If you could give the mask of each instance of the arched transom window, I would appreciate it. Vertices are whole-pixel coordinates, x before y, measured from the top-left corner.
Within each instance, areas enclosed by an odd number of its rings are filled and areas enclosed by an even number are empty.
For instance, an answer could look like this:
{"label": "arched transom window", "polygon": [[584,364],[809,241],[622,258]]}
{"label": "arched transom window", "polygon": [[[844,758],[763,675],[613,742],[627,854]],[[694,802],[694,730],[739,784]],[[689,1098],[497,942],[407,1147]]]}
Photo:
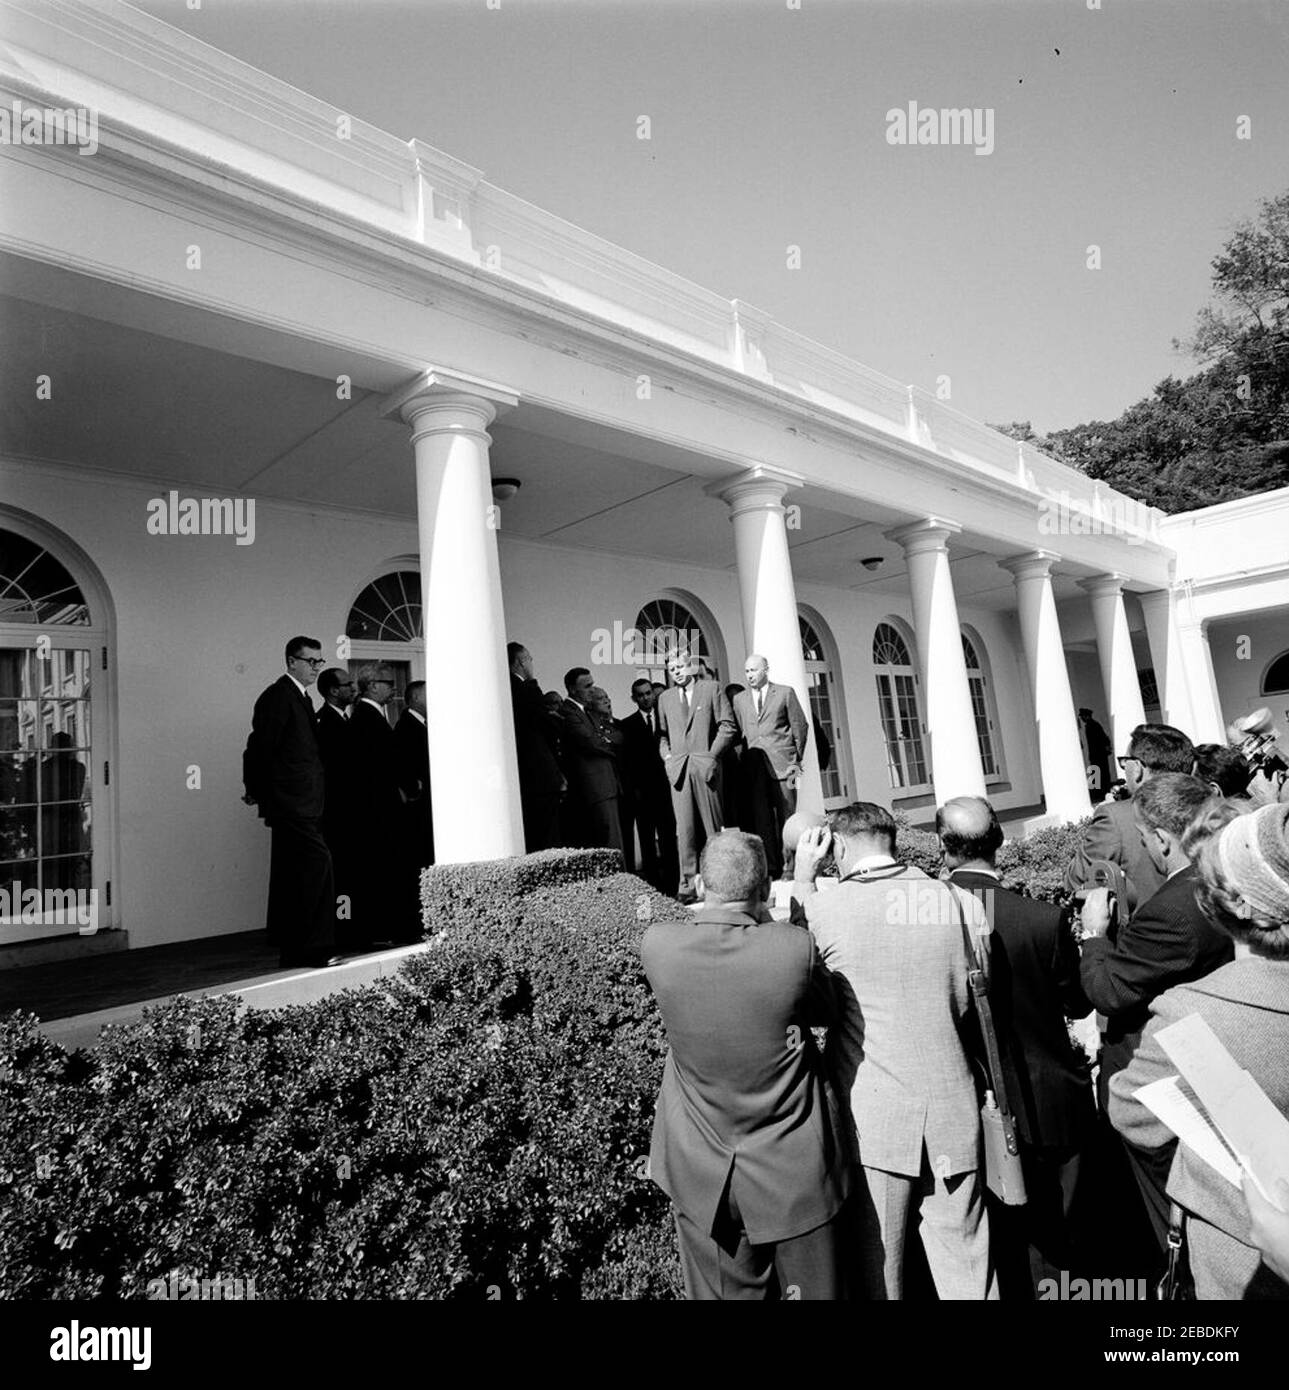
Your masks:
{"label": "arched transom window", "polygon": [[423,637],[421,593],[421,575],[415,571],[396,571],[384,575],[369,584],[357,597],[348,615],[346,633],[352,640],[401,642],[417,640]]}

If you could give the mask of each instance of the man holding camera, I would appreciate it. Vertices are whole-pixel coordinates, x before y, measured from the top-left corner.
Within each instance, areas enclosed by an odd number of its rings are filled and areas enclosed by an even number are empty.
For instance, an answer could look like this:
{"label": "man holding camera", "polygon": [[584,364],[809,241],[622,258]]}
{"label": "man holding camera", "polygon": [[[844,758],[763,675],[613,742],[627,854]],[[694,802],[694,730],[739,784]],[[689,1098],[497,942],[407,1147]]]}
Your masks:
{"label": "man holding camera", "polygon": [[1095,882],[1094,864],[1107,861],[1120,867],[1126,880],[1126,910],[1130,912],[1153,896],[1163,884],[1164,879],[1145,849],[1134,819],[1132,800],[1141,786],[1160,773],[1191,774],[1194,762],[1194,749],[1190,738],[1173,726],[1144,724],[1133,729],[1126,754],[1118,759],[1130,795],[1128,800],[1105,802],[1097,806],[1067,871],[1065,885],[1071,894]]}

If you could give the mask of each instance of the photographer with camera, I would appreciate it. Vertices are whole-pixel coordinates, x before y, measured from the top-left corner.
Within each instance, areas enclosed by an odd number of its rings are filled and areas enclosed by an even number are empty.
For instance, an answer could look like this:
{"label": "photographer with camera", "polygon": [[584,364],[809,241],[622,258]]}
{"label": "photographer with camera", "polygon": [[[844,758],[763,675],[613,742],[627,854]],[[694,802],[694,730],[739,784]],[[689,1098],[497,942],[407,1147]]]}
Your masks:
{"label": "photographer with camera", "polygon": [[[1194,821],[1214,804],[1208,786],[1189,774],[1161,773],[1139,786],[1131,803],[1140,840],[1163,885],[1120,926],[1113,941],[1106,935],[1114,906],[1107,889],[1094,889],[1085,896],[1080,913],[1081,947],[1080,979],[1087,998],[1106,1019],[1101,1048],[1098,1098],[1103,1111],[1107,1105],[1111,1078],[1130,1063],[1149,1019],[1151,1002],[1168,988],[1202,978],[1232,959],[1232,940],[1207,918],[1196,901],[1196,870],[1182,840]],[[1168,1226],[1168,1203],[1163,1191],[1172,1154],[1144,1153],[1126,1146],[1160,1249],[1164,1251]]]}
{"label": "photographer with camera", "polygon": [[1107,861],[1119,867],[1126,880],[1126,912],[1130,912],[1150,898],[1163,885],[1163,878],[1145,849],[1134,819],[1132,800],[1142,786],[1159,773],[1191,774],[1195,754],[1190,738],[1170,725],[1142,724],[1133,729],[1126,754],[1117,759],[1124,776],[1128,795],[1124,800],[1109,800],[1097,806],[1067,871],[1065,885],[1071,894],[1098,882],[1094,866]]}
{"label": "photographer with camera", "polygon": [[1248,787],[1249,799],[1257,807],[1289,801],[1289,760],[1280,745],[1280,731],[1275,725],[1269,708],[1263,707],[1229,725],[1227,731],[1228,740],[1253,770]]}

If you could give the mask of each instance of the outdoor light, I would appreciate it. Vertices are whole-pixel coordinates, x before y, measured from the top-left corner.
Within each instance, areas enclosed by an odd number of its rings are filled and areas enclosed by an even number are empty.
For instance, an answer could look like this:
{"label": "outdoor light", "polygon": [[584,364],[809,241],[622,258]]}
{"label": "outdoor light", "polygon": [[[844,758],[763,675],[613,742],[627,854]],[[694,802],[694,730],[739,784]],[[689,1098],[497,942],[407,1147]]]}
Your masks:
{"label": "outdoor light", "polygon": [[496,503],[503,503],[512,499],[520,489],[521,485],[520,480],[512,478],[494,478],[492,482],[492,495]]}
{"label": "outdoor light", "polygon": [[874,556],[866,557],[860,560],[860,564],[867,570],[876,570],[883,562],[884,557],[880,556]]}

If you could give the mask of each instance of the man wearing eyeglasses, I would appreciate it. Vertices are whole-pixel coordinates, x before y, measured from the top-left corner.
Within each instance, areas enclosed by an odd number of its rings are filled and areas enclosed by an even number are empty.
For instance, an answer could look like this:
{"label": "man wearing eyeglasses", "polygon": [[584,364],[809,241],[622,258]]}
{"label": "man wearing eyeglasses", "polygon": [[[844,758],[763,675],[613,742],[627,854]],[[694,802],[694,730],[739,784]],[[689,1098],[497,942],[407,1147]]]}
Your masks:
{"label": "man wearing eyeglasses", "polygon": [[285,647],[286,672],[257,698],[252,716],[252,730],[243,756],[244,802],[254,805],[272,832],[270,880],[267,926],[269,939],[279,945],[282,967],[320,967],[340,963],[335,954],[336,903],[332,859],[321,829],[325,798],[325,774],[317,740],[313,706],[308,691],[325,663],[318,640],[297,635]]}
{"label": "man wearing eyeglasses", "polygon": [[1104,860],[1121,867],[1126,878],[1127,899],[1125,916],[1154,895],[1165,880],[1147,852],[1134,814],[1131,797],[1143,783],[1158,773],[1190,773],[1194,763],[1194,749],[1190,738],[1177,728],[1161,724],[1141,724],[1132,731],[1126,754],[1116,759],[1128,790],[1129,800],[1100,803],[1086,827],[1066,875],[1066,889],[1073,892],[1094,882],[1093,863]]}

